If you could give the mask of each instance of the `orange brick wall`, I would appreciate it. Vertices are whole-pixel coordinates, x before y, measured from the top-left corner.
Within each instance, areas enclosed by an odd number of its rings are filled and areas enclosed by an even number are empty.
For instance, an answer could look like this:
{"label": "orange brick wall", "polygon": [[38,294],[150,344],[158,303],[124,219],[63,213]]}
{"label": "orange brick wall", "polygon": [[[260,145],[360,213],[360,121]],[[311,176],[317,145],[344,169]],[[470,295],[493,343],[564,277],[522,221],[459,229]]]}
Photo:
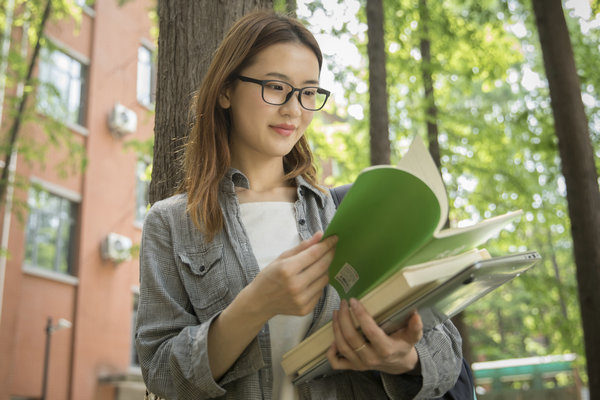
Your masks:
{"label": "orange brick wall", "polygon": [[[73,130],[73,136],[85,146],[88,160],[87,169],[82,173],[63,178],[57,175],[54,167],[66,154],[64,149],[52,150],[46,155],[46,166],[34,165],[30,167],[20,158],[17,168],[20,174],[37,178],[75,193],[81,197],[78,220],[77,283],[70,283],[23,272],[24,224],[13,215],[9,240],[10,259],[7,264],[0,328],[0,400],[8,400],[13,396],[39,397],[41,393],[46,317],[65,318],[73,323],[72,329],[59,330],[52,335],[47,400],[103,398],[114,391],[99,383],[99,377],[127,372],[130,366],[130,348],[133,289],[138,283],[138,264],[136,258],[116,265],[101,258],[100,243],[110,231],[130,237],[134,243],[139,243],[141,231],[134,223],[135,211],[135,174],[137,158],[133,151],[123,147],[126,140],[150,138],[153,131],[153,116],[136,99],[137,49],[143,43],[151,42],[149,11],[155,4],[150,0],[131,0],[120,8],[115,0],[96,0],[93,16],[84,12],[78,30],[73,21],[57,21],[47,27],[46,34],[51,39],[89,60],[86,115],[87,136]],[[123,139],[113,137],[107,128],[107,117],[116,101],[135,111],[138,117],[138,131]],[[24,133],[43,139],[40,128],[30,124],[23,127]],[[24,200],[27,192],[17,191],[16,196]]]}

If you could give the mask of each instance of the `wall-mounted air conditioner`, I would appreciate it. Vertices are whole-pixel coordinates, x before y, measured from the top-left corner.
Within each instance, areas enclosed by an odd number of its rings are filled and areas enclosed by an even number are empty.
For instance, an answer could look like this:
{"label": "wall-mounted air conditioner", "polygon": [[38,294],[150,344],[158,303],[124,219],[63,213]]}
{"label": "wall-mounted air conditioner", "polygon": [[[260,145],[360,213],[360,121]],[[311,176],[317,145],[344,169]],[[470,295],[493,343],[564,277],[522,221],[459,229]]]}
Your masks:
{"label": "wall-mounted air conditioner", "polygon": [[108,126],[113,135],[119,138],[135,132],[137,128],[137,116],[135,112],[120,104],[116,103],[110,113],[108,119]]}
{"label": "wall-mounted air conditioner", "polygon": [[122,262],[131,259],[132,244],[133,244],[131,239],[122,235],[114,233],[109,233],[103,240],[101,244],[101,252],[103,259],[112,261],[116,263]]}

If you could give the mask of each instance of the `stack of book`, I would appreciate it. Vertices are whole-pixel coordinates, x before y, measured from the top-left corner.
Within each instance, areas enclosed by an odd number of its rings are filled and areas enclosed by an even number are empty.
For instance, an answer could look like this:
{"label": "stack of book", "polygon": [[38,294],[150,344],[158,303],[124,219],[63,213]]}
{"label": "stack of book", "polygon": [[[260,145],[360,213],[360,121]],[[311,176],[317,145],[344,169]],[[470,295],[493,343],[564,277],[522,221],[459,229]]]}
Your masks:
{"label": "stack of book", "polygon": [[[409,315],[416,310],[421,315],[426,330],[456,314],[474,301],[530,268],[541,257],[534,251],[492,258],[487,250],[477,248],[519,218],[521,211],[510,212],[466,227],[442,229],[448,217],[448,200],[443,182],[434,162],[421,139],[417,137],[397,166],[374,166],[362,171],[342,201],[324,236],[338,235],[338,241],[334,258],[329,268],[330,283],[343,299],[357,298],[386,332],[393,332],[404,325]],[[281,367],[299,383],[332,372],[326,357],[327,348],[335,341],[330,321],[284,355]]]}

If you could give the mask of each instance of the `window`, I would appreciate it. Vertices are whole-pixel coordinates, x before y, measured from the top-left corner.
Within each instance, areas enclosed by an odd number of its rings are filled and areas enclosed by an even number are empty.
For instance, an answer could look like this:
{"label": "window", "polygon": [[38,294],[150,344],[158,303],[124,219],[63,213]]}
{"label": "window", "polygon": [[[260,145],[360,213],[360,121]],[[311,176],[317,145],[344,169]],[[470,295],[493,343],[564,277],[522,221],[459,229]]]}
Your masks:
{"label": "window", "polygon": [[88,7],[90,8],[94,6],[95,0],[75,0],[75,3],[80,6],[83,7]]}
{"label": "window", "polygon": [[151,108],[154,104],[155,100],[156,74],[152,52],[150,49],[144,46],[139,46],[138,51],[137,78],[137,98],[140,103]]}
{"label": "window", "polygon": [[144,160],[139,160],[137,164],[136,173],[136,195],[135,222],[141,224],[143,221],[146,214],[149,202],[149,192],[150,176],[151,172],[150,163]]}
{"label": "window", "polygon": [[40,87],[38,91],[37,102],[38,110],[58,120],[62,120],[83,126],[85,122],[85,90],[87,75],[87,66],[63,52],[59,50],[43,48],[41,54],[39,72]]}
{"label": "window", "polygon": [[75,220],[77,205],[72,201],[52,194],[36,187],[30,187],[28,199],[29,214],[26,229],[25,262],[28,266],[65,274],[73,274],[73,255],[75,235]]}
{"label": "window", "polygon": [[135,343],[136,320],[137,318],[139,299],[139,294],[134,292],[133,301],[132,326],[131,352],[131,359],[130,361],[132,366],[139,366],[139,360]]}

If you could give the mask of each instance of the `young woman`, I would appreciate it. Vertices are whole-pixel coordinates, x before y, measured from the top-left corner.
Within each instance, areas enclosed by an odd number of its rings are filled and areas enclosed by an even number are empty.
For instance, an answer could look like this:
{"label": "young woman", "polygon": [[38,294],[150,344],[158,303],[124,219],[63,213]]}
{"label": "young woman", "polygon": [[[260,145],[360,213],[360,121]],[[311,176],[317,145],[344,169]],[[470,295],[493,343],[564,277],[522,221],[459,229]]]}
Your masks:
{"label": "young woman", "polygon": [[[335,250],[335,237],[321,241],[322,232],[334,214],[333,200],[317,184],[311,153],[304,133],[315,112],[323,107],[330,93],[318,86],[323,56],[315,39],[298,20],[259,11],[242,18],[234,25],[224,39],[195,98],[193,109],[195,118],[184,155],[185,178],[179,194],[154,204],[145,219],[141,249],[141,283],[137,325],[137,345],[142,372],[149,391],[167,400],[216,398],[231,399],[328,399],[429,398],[442,395],[457,379],[461,362],[460,337],[450,322],[424,332],[418,314],[412,317],[408,327],[387,336],[357,301],[341,302],[334,289],[328,285],[327,269]],[[279,367],[284,352],[333,318],[335,340],[327,354],[330,363],[339,373],[295,387]],[[352,325],[351,312],[357,317],[364,336]]]}

